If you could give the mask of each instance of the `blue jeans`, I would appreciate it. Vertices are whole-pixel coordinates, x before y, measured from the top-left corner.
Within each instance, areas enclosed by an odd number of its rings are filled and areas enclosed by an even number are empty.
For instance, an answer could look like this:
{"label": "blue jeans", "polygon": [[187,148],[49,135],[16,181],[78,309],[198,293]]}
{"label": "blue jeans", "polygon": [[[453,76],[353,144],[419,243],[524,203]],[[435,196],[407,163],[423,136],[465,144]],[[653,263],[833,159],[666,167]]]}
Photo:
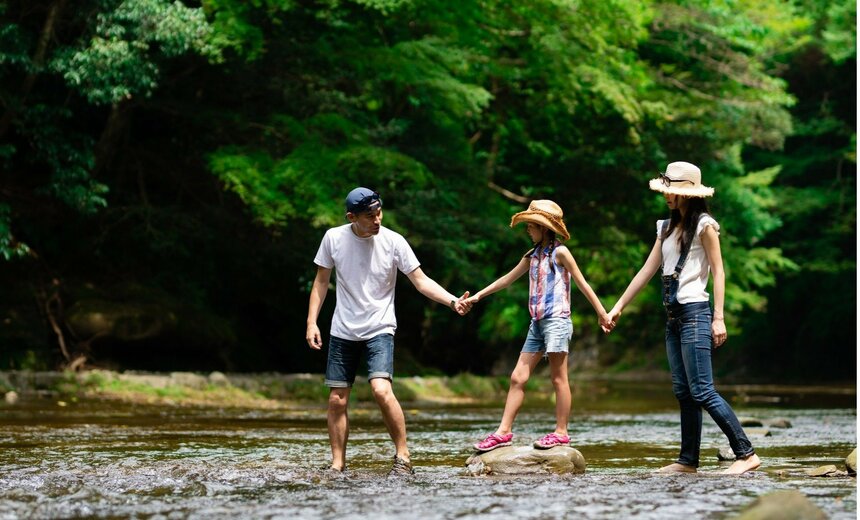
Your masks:
{"label": "blue jeans", "polygon": [[711,365],[712,335],[711,329],[712,313],[708,302],[681,304],[675,302],[667,306],[666,343],[668,358],[671,370],[673,391],[680,404],[681,430],[681,448],[678,463],[698,468],[702,427],[702,407],[706,410],[726,436],[736,457],[745,458],[753,454],[754,450],[731,407],[715,389]]}
{"label": "blue jeans", "polygon": [[381,334],[364,341],[353,341],[332,336],[330,337],[325,380],[326,386],[333,388],[344,388],[353,386],[355,379],[361,355],[366,352],[367,362],[368,380],[381,377],[392,381],[393,375],[393,353],[394,349],[393,334]]}

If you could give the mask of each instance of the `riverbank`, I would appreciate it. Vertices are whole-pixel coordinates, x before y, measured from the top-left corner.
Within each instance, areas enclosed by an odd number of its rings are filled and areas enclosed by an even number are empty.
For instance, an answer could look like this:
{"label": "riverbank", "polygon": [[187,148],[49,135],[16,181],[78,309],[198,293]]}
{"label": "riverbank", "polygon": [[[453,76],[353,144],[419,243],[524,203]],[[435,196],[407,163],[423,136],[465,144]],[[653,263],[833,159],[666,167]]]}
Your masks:
{"label": "riverbank", "polygon": [[[182,406],[212,406],[273,409],[326,402],[329,393],[322,374],[291,374],[271,373],[241,374],[174,372],[168,373],[117,372],[102,370],[79,372],[50,372],[12,371],[0,372],[0,394],[6,395],[8,401],[30,397],[49,397],[65,402],[87,399],[105,400],[132,403]],[[403,403],[463,405],[503,402],[508,388],[508,377],[479,376],[465,373],[454,376],[419,376],[395,378],[394,392]],[[747,404],[788,404],[812,397],[819,396],[844,402],[847,406],[856,401],[856,386],[852,384],[808,385],[735,385],[720,385],[721,391],[731,396],[734,401]],[[643,393],[653,392],[667,394],[668,375],[663,373],[643,372],[610,375],[602,374],[575,374],[571,377],[574,402],[587,402],[611,392],[620,385],[634,388]],[[549,378],[536,376],[527,383],[527,393],[531,401],[553,401],[553,392]],[[369,384],[360,377],[353,388],[352,399],[360,403],[373,401]],[[623,397],[630,402],[631,395]]]}

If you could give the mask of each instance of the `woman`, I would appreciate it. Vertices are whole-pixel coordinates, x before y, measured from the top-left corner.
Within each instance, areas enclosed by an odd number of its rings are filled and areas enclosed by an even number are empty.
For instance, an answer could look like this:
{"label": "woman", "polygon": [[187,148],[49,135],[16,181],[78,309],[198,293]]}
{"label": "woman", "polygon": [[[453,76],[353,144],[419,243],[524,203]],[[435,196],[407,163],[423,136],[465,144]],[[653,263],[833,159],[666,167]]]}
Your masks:
{"label": "woman", "polygon": [[[727,338],[724,316],[725,277],[719,243],[719,224],[710,215],[704,198],[713,195],[715,189],[701,185],[701,172],[695,165],[685,162],[672,162],[659,178],[650,181],[649,188],[662,193],[672,214],[669,219],[657,221],[657,238],[647,259],[609,314],[610,321],[615,322],[626,306],[647,283],[662,265],[663,303],[667,313],[666,342],[674,393],[680,404],[681,428],[681,449],[678,461],[657,470],[662,473],[695,473],[699,463],[702,423],[702,407],[706,410],[727,437],[737,459],[723,474],[741,474],[758,468],[761,463],[732,409],[714,388],[710,351],[722,345]],[[714,311],[712,315],[707,288],[709,273],[713,273]]]}

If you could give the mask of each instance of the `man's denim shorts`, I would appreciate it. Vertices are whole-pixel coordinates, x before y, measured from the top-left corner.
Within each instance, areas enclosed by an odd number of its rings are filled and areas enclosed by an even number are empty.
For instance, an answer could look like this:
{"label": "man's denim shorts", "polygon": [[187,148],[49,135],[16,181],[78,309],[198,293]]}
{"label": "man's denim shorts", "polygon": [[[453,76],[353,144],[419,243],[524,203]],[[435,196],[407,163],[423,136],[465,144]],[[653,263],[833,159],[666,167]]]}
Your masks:
{"label": "man's denim shorts", "polygon": [[366,352],[367,362],[368,380],[378,378],[393,379],[393,359],[394,343],[392,334],[381,334],[370,339],[362,341],[345,340],[334,336],[330,336],[325,382],[326,386],[334,388],[342,388],[351,387],[354,383],[361,355]]}
{"label": "man's denim shorts", "polygon": [[527,337],[521,351],[523,353],[535,353],[539,352],[550,353],[568,353],[569,349],[569,343],[572,337],[573,331],[573,327],[570,318],[547,318],[539,320],[532,320],[530,324]]}

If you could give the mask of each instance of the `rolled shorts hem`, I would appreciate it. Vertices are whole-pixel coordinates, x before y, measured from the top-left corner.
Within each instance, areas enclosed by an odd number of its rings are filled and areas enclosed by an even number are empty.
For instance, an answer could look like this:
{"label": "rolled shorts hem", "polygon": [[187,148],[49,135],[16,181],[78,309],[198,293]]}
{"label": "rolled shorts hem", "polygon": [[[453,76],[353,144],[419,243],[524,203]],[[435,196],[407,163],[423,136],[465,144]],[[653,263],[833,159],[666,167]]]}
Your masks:
{"label": "rolled shorts hem", "polygon": [[375,379],[382,378],[391,381],[393,380],[393,376],[391,373],[385,372],[371,372],[368,376],[368,381]]}
{"label": "rolled shorts hem", "polygon": [[350,388],[354,385],[347,381],[335,381],[326,379],[324,384],[328,387],[333,388]]}

